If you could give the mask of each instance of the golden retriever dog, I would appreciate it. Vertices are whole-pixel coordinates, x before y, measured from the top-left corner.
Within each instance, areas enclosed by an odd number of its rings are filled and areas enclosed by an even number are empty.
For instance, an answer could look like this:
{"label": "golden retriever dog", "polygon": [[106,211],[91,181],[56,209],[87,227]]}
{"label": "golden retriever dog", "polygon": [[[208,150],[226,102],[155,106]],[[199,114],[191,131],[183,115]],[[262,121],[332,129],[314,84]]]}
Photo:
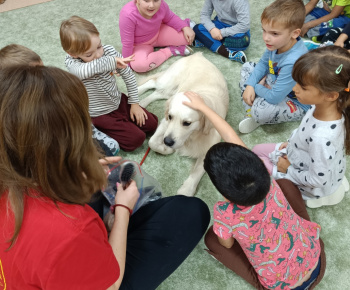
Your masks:
{"label": "golden retriever dog", "polygon": [[200,53],[196,53],[190,56],[182,58],[174,63],[166,71],[148,77],[146,82],[137,88],[140,95],[150,89],[156,89],[153,93],[141,101],[140,105],[145,107],[152,102],[159,99],[168,99],[166,106],[165,117],[160,123],[155,133],[149,140],[149,145],[151,149],[161,154],[169,154],[176,152],[181,155],[197,159],[193,167],[189,176],[176,193],[189,196],[194,196],[198,184],[204,173],[203,161],[206,153],[211,146],[219,142],[221,138],[219,134],[212,125],[210,121],[205,118],[203,114],[186,106],[182,102],[189,99],[183,93],[187,91],[192,91],[200,95],[208,106],[211,108],[223,118],[226,116],[229,100],[228,90],[225,78],[215,65],[209,61]]}

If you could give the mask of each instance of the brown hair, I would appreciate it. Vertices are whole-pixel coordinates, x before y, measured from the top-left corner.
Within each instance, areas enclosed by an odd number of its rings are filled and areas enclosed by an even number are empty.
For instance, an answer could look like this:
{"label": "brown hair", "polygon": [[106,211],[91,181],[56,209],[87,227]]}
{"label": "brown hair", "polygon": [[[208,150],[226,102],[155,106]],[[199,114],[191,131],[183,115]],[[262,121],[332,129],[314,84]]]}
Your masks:
{"label": "brown hair", "polygon": [[299,58],[294,65],[292,73],[293,79],[302,87],[308,86],[308,85],[316,87],[321,93],[329,93],[336,92],[340,94],[337,100],[338,109],[343,115],[345,119],[345,127],[346,131],[345,138],[345,142],[346,154],[350,155],[350,93],[344,90],[349,87],[350,75],[350,54],[346,49],[336,46],[328,46],[310,51]]}
{"label": "brown hair", "polygon": [[98,31],[94,24],[87,20],[78,16],[73,16],[68,19],[63,21],[60,28],[60,38],[62,47],[67,53],[75,55],[85,53],[91,46],[91,35],[99,35]]}
{"label": "brown hair", "polygon": [[38,65],[42,63],[40,56],[33,51],[26,47],[21,45],[15,44],[11,44],[4,47],[0,50],[0,69],[4,69],[4,68],[15,65]]}
{"label": "brown hair", "polygon": [[286,28],[289,28],[291,31],[297,29],[301,29],[304,23],[305,19],[305,8],[304,3],[300,0],[276,0],[264,9],[261,15],[261,23],[266,22],[274,24],[277,23],[282,25]]}
{"label": "brown hair", "polygon": [[38,66],[13,66],[0,71],[0,198],[8,191],[9,208],[13,211],[15,218],[15,226],[14,233],[10,241],[12,247],[19,233],[22,223],[24,207],[24,195],[29,194],[29,189],[33,189],[39,192],[41,196],[45,196],[56,202],[82,205],[89,202],[93,193],[104,185],[106,181],[105,174],[98,161],[99,155],[92,141],[91,122],[88,112],[88,95],[82,82],[76,77],[58,68]]}

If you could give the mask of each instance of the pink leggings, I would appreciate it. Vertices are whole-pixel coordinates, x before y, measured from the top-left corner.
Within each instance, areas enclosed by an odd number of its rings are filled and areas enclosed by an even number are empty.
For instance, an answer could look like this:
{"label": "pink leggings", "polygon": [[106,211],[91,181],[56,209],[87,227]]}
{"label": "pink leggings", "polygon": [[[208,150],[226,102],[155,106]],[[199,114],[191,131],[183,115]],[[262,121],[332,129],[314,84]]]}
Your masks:
{"label": "pink leggings", "polygon": [[276,144],[277,143],[266,143],[262,144],[259,144],[254,146],[252,150],[257,156],[261,158],[270,174],[272,174],[273,164],[270,160],[269,155],[269,153],[273,152],[275,150]]}
{"label": "pink leggings", "polygon": [[144,43],[135,45],[134,48],[133,54],[135,54],[134,61],[129,64],[135,72],[146,72],[152,70],[160,65],[170,57],[172,56],[171,50],[167,47],[154,52],[154,47],[163,47],[171,45],[175,46],[186,45],[188,44],[184,36],[182,31],[178,32],[173,28],[167,25],[162,24],[159,31],[157,35],[150,40]]}

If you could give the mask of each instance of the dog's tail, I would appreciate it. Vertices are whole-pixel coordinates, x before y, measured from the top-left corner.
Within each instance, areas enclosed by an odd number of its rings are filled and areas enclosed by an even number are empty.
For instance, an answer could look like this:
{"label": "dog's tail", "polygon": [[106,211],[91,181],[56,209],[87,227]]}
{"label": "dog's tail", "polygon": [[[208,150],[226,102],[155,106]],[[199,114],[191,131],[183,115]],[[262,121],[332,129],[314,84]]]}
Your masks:
{"label": "dog's tail", "polygon": [[145,83],[150,80],[155,80],[163,73],[161,72],[154,74],[149,76],[140,78],[137,82],[138,87],[139,86]]}

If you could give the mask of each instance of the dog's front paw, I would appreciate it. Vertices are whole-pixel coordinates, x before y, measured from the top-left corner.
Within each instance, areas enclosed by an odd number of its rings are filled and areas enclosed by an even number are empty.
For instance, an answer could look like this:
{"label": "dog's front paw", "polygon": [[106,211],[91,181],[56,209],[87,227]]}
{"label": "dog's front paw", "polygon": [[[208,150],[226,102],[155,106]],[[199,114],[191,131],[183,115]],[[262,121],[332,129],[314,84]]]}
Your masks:
{"label": "dog's front paw", "polygon": [[177,194],[178,195],[190,196],[194,196],[195,195],[196,187],[195,189],[192,185],[188,186],[185,181],[183,185],[178,189]]}
{"label": "dog's front paw", "polygon": [[174,153],[175,150],[164,144],[163,139],[157,138],[153,136],[152,136],[148,143],[149,147],[154,151],[161,154],[166,155],[168,155]]}
{"label": "dog's front paw", "polygon": [[164,144],[154,143],[150,140],[149,142],[149,146],[152,150],[156,152],[164,155],[168,155],[174,153],[175,150],[169,147]]}
{"label": "dog's front paw", "polygon": [[140,100],[139,105],[144,108],[146,108],[149,104],[150,103],[147,99],[147,98]]}

